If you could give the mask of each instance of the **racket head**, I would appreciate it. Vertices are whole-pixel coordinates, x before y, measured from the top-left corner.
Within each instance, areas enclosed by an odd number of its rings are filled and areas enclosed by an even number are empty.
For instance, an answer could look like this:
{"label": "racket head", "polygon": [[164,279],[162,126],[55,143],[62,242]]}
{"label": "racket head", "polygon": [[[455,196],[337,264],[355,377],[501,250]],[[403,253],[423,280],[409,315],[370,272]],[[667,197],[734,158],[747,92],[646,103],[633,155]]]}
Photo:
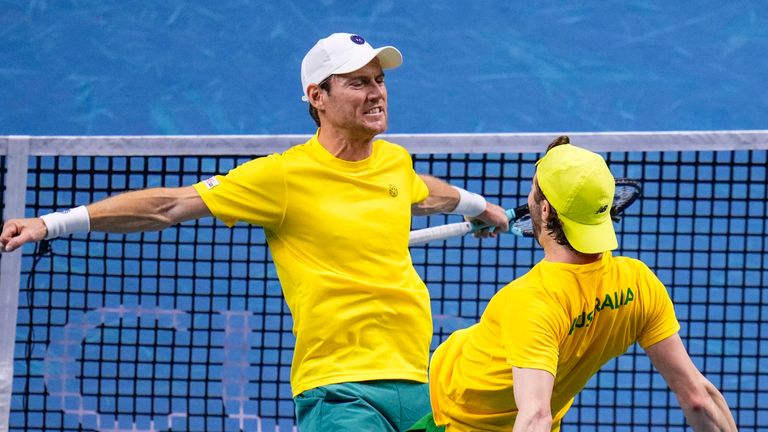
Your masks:
{"label": "racket head", "polygon": [[624,210],[634,203],[642,194],[642,187],[640,182],[634,179],[622,178],[618,178],[616,181],[616,185],[614,199],[611,209],[611,217],[614,222],[619,222],[623,214]]}
{"label": "racket head", "polygon": [[[633,179],[623,178],[617,178],[613,203],[610,211],[611,217],[614,222],[619,222],[623,214],[624,210],[634,203],[641,195],[642,191],[642,187],[639,181]],[[526,204],[515,209],[515,219],[511,224],[510,231],[514,230],[522,235],[526,237],[533,237],[533,231],[532,222],[530,218],[530,212]]]}
{"label": "racket head", "polygon": [[531,218],[530,214],[530,210],[527,204],[524,205],[520,206],[515,209],[515,219],[510,224],[510,231],[512,231],[519,235],[526,237],[534,237]]}

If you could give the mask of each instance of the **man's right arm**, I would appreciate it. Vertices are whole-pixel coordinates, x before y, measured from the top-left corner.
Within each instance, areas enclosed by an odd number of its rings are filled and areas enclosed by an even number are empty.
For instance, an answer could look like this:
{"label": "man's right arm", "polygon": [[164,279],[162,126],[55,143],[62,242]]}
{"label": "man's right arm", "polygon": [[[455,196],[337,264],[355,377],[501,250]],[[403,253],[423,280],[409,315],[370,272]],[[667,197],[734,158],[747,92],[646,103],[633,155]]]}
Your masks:
{"label": "man's right arm", "polygon": [[[470,217],[462,211],[456,212],[457,206],[463,201],[460,191],[444,181],[429,175],[419,174],[429,190],[429,196],[424,200],[412,206],[412,214],[422,216],[437,213],[449,213],[460,214]],[[477,234],[482,237],[495,237],[497,232],[507,232],[509,228],[509,221],[503,208],[499,206],[486,201],[483,197],[462,190],[464,194],[473,197],[472,207],[479,206],[475,213],[471,214],[471,219],[477,219],[499,230],[495,232],[484,230]]]}
{"label": "man's right arm", "polygon": [[513,367],[514,396],[518,411],[513,427],[513,432],[521,432],[550,431],[552,426],[551,399],[554,383],[554,376],[549,372],[538,369]]}
{"label": "man's right arm", "polygon": [[[91,231],[123,233],[160,230],[178,223],[212,215],[200,196],[192,186],[175,188],[156,188],[134,191],[116,195],[86,206]],[[29,242],[35,242],[46,238],[50,229],[41,218],[10,219],[4,224],[0,239],[3,252],[10,252]],[[62,235],[70,234],[65,230]]]}
{"label": "man's right arm", "polygon": [[712,383],[703,376],[691,360],[678,334],[676,334],[646,348],[646,352],[654,366],[662,375],[670,388],[675,394],[689,424],[696,431],[736,431],[737,427],[724,397]]}

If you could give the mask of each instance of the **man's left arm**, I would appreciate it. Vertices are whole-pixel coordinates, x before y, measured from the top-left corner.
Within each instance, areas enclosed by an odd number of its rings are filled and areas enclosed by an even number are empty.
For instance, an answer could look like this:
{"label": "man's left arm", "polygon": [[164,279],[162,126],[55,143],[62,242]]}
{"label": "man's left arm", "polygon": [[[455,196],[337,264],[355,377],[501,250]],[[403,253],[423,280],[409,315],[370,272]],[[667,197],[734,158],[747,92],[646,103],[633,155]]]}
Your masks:
{"label": "man's left arm", "polygon": [[433,176],[419,174],[429,190],[429,196],[424,200],[412,206],[412,214],[417,215],[427,215],[437,213],[461,214],[471,219],[477,219],[488,225],[496,228],[495,232],[506,232],[509,228],[509,221],[503,208],[495,204],[489,203],[481,196],[451,185]]}
{"label": "man's left arm", "polygon": [[737,431],[738,429],[729,407],[723,395],[698,369],[692,361],[678,333],[645,348],[646,353],[654,366],[662,375],[670,388],[675,394],[689,424],[696,431]]}
{"label": "man's left arm", "polygon": [[538,369],[513,367],[514,393],[515,400],[518,410],[518,414],[515,421],[513,432],[526,431],[550,431],[552,424],[551,399],[554,382],[554,376],[549,372]]}

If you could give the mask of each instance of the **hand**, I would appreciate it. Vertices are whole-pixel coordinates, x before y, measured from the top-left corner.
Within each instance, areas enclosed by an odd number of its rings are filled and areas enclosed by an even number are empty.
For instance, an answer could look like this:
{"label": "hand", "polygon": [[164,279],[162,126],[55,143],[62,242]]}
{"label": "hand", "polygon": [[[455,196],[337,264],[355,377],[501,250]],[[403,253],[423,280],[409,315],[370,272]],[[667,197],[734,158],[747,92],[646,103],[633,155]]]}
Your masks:
{"label": "hand", "polygon": [[476,217],[466,219],[470,221],[478,221],[487,226],[487,227],[480,230],[475,233],[475,237],[485,238],[490,237],[496,237],[501,232],[507,232],[509,229],[509,220],[506,214],[505,209],[497,205],[487,202],[485,211]]}
{"label": "hand", "polygon": [[17,249],[26,243],[39,241],[44,239],[47,234],[47,227],[41,218],[26,218],[24,219],[13,219],[6,221],[0,234],[0,251],[5,252],[11,252]]}

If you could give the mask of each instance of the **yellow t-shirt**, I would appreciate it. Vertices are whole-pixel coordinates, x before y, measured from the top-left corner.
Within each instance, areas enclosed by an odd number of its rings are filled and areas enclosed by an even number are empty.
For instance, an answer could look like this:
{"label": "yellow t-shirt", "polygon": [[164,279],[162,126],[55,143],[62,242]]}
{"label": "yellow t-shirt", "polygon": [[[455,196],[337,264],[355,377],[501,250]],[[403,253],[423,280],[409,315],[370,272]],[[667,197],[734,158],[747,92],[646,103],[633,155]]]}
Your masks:
{"label": "yellow t-shirt", "polygon": [[595,373],[609,360],[622,354],[636,341],[645,348],[677,333],[679,329],[672,302],[664,286],[643,262],[625,257],[614,257],[607,251],[599,261],[585,265],[575,265],[541,261],[526,274],[507,285],[492,298],[478,324],[455,333],[436,350],[431,361],[430,382],[433,411],[436,423],[449,425],[448,430],[510,431],[518,411],[514,397],[512,367],[531,368],[548,371],[555,377],[551,406],[553,417],[553,430],[559,430],[560,422],[571,405],[575,396]]}
{"label": "yellow t-shirt", "polygon": [[399,379],[426,382],[432,327],[428,290],[413,267],[408,247],[412,205],[428,197],[428,188],[413,169],[411,156],[404,148],[382,140],[374,141],[372,155],[365,160],[353,162],[338,159],[325,150],[315,137],[284,152],[256,159],[237,167],[224,176],[216,176],[194,186],[212,213],[230,227],[239,221],[263,226],[287,304],[293,316],[296,341],[291,372],[293,396],[322,385],[380,379]]}

